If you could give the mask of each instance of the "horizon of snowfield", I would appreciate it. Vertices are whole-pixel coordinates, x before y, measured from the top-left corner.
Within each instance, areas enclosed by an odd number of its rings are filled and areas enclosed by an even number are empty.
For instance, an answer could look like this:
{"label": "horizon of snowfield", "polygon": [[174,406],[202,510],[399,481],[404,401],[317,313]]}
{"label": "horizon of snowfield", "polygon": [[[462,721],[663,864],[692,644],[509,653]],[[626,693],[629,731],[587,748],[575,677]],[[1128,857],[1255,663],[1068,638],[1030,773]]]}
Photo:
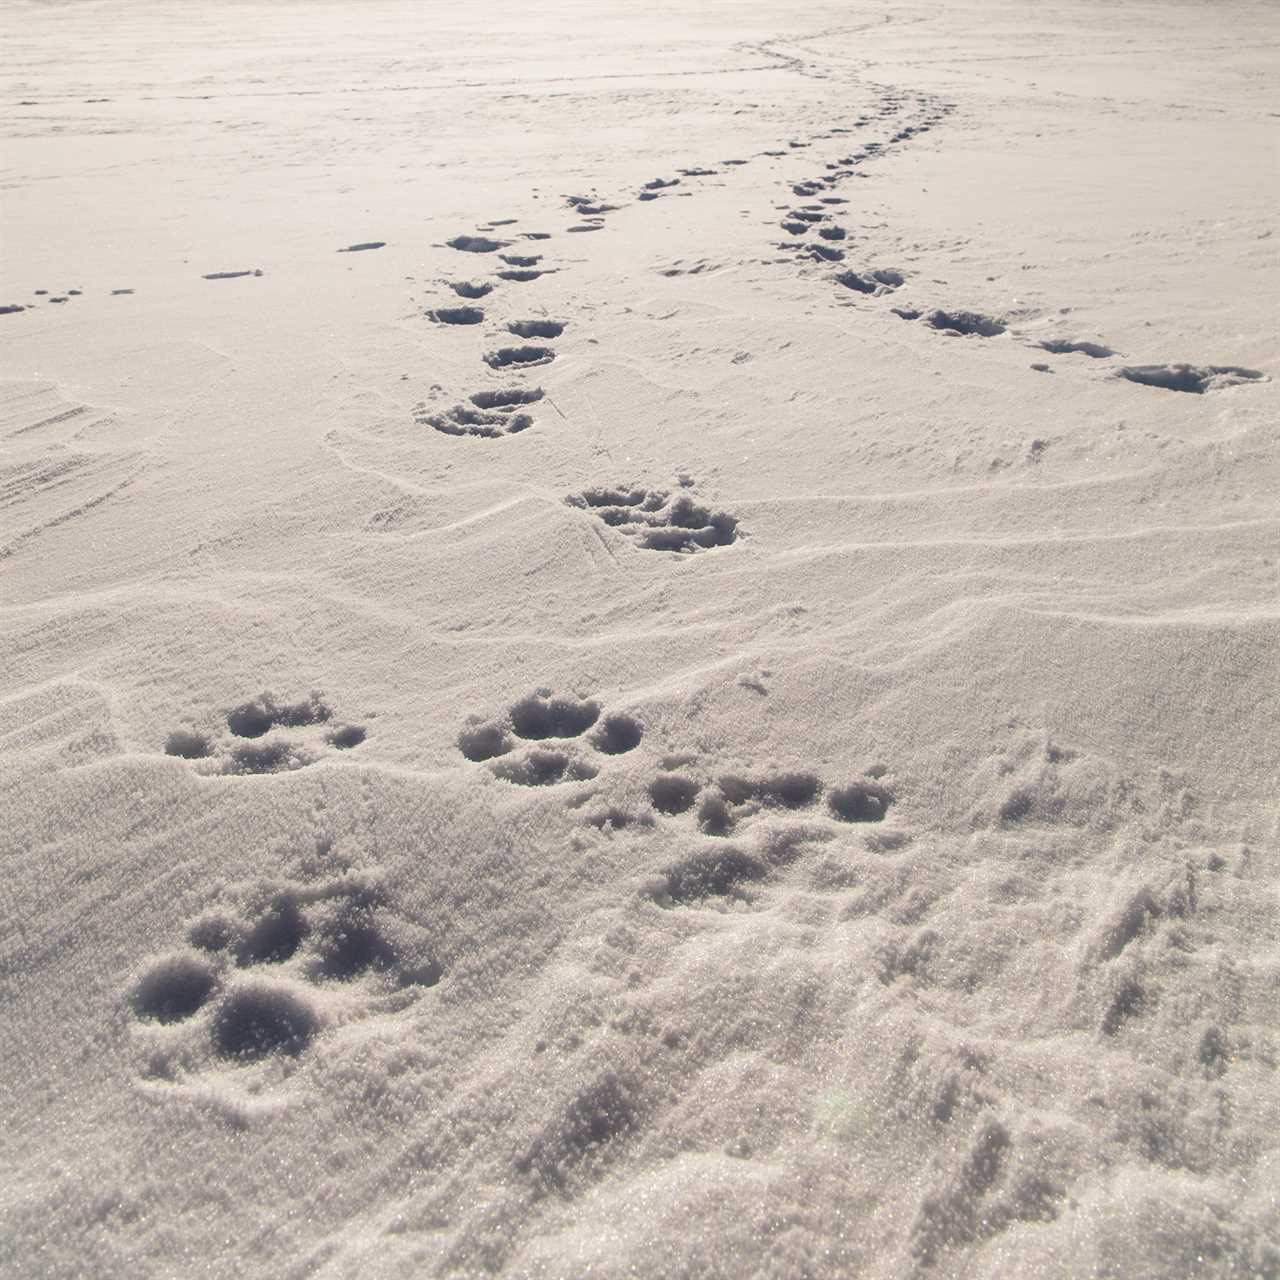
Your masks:
{"label": "horizon of snowfield", "polygon": [[1280,13],[1269,3],[879,3],[516,6],[242,0],[14,0],[4,8],[0,228],[0,1026],[0,1277],[37,1277],[949,1277],[1280,1277],[1280,940],[1277,933],[1278,396]]}

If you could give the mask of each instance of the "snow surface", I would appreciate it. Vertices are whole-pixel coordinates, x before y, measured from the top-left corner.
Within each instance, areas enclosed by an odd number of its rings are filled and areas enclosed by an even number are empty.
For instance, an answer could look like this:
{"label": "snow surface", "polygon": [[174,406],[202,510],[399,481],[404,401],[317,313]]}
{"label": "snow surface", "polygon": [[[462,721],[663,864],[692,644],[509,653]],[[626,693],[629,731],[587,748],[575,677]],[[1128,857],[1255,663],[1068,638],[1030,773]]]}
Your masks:
{"label": "snow surface", "polygon": [[1279,12],[1274,4],[823,1],[797,9],[741,0],[699,4],[12,0],[5,6],[0,414],[0,1098],[0,1271],[7,1277],[1152,1277],[1280,1275],[1280,933],[1277,929],[1277,383]]}

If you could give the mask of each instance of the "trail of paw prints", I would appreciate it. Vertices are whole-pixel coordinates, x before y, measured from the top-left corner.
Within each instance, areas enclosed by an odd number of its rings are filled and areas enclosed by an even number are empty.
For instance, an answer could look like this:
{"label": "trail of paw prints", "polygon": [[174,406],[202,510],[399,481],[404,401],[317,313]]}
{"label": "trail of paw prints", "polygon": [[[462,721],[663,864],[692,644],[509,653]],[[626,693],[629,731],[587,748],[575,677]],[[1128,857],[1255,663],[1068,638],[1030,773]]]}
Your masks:
{"label": "trail of paw prints", "polygon": [[[589,488],[566,498],[566,503],[591,515],[644,549],[687,554],[728,546],[735,542],[739,534],[739,522],[735,516],[700,504],[688,493],[671,493],[665,490],[619,486]],[[687,488],[691,484],[686,477],[680,481]]]}
{"label": "trail of paw prints", "polygon": [[[363,744],[368,731],[360,724],[334,722],[332,710],[317,690],[297,702],[280,702],[269,691],[224,713],[225,734],[207,732],[192,728],[178,728],[169,734],[164,745],[165,754],[201,764],[201,771],[237,776],[290,772],[318,762],[333,751],[347,752]],[[273,732],[280,729],[305,731],[298,737],[284,737]]]}
{"label": "trail of paw prints", "polygon": [[425,931],[396,913],[378,879],[357,872],[338,876],[316,885],[267,886],[245,892],[229,905],[214,906],[187,923],[183,945],[147,960],[127,987],[123,999],[146,1051],[145,1079],[168,1084],[198,1083],[201,1072],[221,1064],[245,1068],[269,1062],[284,1065],[303,1056],[330,1027],[361,1021],[373,1015],[400,1010],[444,977]]}
{"label": "trail of paw prints", "polygon": [[603,764],[598,758],[618,756],[634,750],[641,742],[644,728],[636,718],[623,712],[604,714],[598,701],[542,689],[518,700],[496,717],[475,717],[463,728],[457,740],[458,749],[468,761],[487,764],[493,776],[514,785],[529,787],[553,786],[562,783],[588,781],[597,777]]}
{"label": "trail of paw prints", "polygon": [[[535,425],[535,417],[528,407],[545,398],[542,387],[510,384],[500,388],[482,388],[447,409],[437,410],[422,402],[414,406],[414,421],[448,436],[495,440],[522,433]],[[569,322],[543,317],[507,320],[501,328],[508,337],[527,341],[503,343],[481,353],[481,361],[489,370],[505,378],[553,363],[558,353],[545,343],[563,336]],[[477,304],[491,296],[501,281],[531,282],[553,269],[541,267],[542,254],[505,252],[515,241],[484,235],[459,235],[446,242],[448,247],[468,255],[494,255],[506,268],[495,272],[496,281],[457,280],[448,283],[457,298]],[[490,319],[482,305],[457,305],[453,302],[426,310],[427,319],[440,326],[469,328],[484,325]],[[485,232],[509,224],[512,220],[504,220],[481,227]],[[531,239],[547,239],[547,233],[524,233]]]}
{"label": "trail of paw prints", "polygon": [[[848,229],[837,220],[839,207],[850,203],[844,198],[827,194],[860,173],[861,165],[880,159],[942,123],[954,109],[953,103],[921,96],[912,105],[922,114],[912,123],[899,123],[885,142],[870,142],[827,165],[825,173],[791,184],[791,194],[806,202],[785,209],[779,225],[791,239],[776,246],[789,254],[821,263],[845,263],[853,242]],[[1118,365],[1107,370],[1110,377],[1148,387],[1200,395],[1265,380],[1264,372],[1239,365],[1166,364]],[[961,307],[907,304],[891,306],[891,314],[950,338],[996,339],[1012,332],[1013,318]],[[906,285],[906,274],[894,267],[868,264],[840,271],[831,277],[845,302],[883,298]],[[1109,360],[1120,354],[1103,341],[1073,336],[1047,337],[1019,334],[1033,348],[1053,355],[1082,356],[1092,360]],[[909,105],[901,94],[888,94],[874,116],[860,116],[853,125],[859,129],[890,120]],[[1033,372],[1052,373],[1052,366],[1040,359],[1029,364]]]}
{"label": "trail of paw prints", "polygon": [[[1110,368],[1107,376],[1146,387],[1202,395],[1269,379],[1262,371],[1234,365],[1195,365],[1187,363],[1119,365]],[[972,310],[935,308],[928,310],[902,305],[891,307],[892,313],[905,321],[918,321],[924,326],[947,337],[990,339],[1011,333],[1014,322],[1007,316],[993,316]],[[1111,346],[1096,340],[1075,338],[1038,338],[1025,334],[1019,334],[1030,347],[1055,355],[1082,356],[1090,360],[1108,360],[1120,355]],[[860,294],[881,297],[906,283],[901,272],[873,270],[860,273],[845,270],[833,278],[836,284]],[[1029,368],[1040,373],[1052,373],[1052,366],[1040,360],[1032,362]],[[893,288],[881,287],[888,276]]]}
{"label": "trail of paw prints", "polygon": [[[45,304],[66,304],[75,298],[84,296],[84,291],[79,288],[69,288],[62,290],[50,290],[42,288],[33,291],[33,297],[39,298]],[[37,309],[42,303],[12,303],[0,305],[0,315],[16,314],[29,310]],[[124,296],[135,292],[132,288],[112,289],[108,296]]]}
{"label": "trail of paw prints", "polygon": [[[479,226],[476,232],[455,235],[444,246],[469,259],[499,261],[507,269],[495,271],[496,280],[461,279],[447,282],[456,300],[427,309],[427,318],[441,326],[470,328],[487,323],[486,308],[478,304],[489,298],[502,281],[528,283],[547,273],[540,252],[518,252],[517,240],[499,229],[514,225],[514,219],[503,219]],[[482,403],[485,392],[472,393],[469,404],[460,402],[441,412],[421,403],[414,408],[415,421],[448,436],[498,439],[523,432],[536,424],[525,407],[544,395],[541,387],[524,396],[525,388],[509,387],[501,404]],[[642,546],[663,550],[690,550],[732,542],[736,521],[717,513],[697,527],[690,524],[695,504],[679,499],[663,514],[650,509],[633,514],[637,518],[616,523],[645,526],[637,533]],[[502,374],[543,367],[557,359],[556,348],[545,344],[562,336],[567,322],[544,318],[508,321],[504,328],[515,337],[543,340],[497,346],[483,353],[482,360],[489,369]],[[624,206],[602,200],[594,193],[566,195],[565,203],[580,220],[565,231],[580,233],[603,230],[608,216]],[[680,186],[686,178],[715,175],[716,170],[700,166],[683,169],[680,177],[656,177],[643,184],[636,200],[652,201]],[[844,238],[843,228],[821,227],[819,235],[831,242]],[[547,239],[547,233],[523,233],[523,239]],[[617,513],[602,513],[602,518],[614,523]],[[828,250],[833,257],[840,257],[838,249]],[[792,147],[808,145],[792,140]]]}

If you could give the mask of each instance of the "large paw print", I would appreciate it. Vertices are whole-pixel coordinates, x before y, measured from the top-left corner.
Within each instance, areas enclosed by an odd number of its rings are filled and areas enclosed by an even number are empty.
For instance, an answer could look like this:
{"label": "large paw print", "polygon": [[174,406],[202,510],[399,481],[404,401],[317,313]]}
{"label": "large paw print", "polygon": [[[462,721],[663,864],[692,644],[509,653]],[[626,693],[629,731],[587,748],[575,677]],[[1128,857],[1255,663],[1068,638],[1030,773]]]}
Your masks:
{"label": "large paw print", "polygon": [[746,835],[754,819],[771,814],[801,814],[838,823],[882,823],[896,795],[880,766],[846,784],[827,789],[816,774],[806,771],[788,771],[751,775],[724,773],[712,780],[699,774],[695,757],[669,755],[646,789],[652,809],[667,820],[691,815],[698,831],[710,841],[668,866],[642,890],[644,895],[663,907],[750,904],[758,887],[799,856],[799,850],[812,841],[830,839],[835,829],[811,821],[800,827],[765,826],[748,851],[723,838],[736,834]]}
{"label": "large paw print", "polygon": [[[598,767],[574,749],[580,739],[601,755],[612,756],[626,753],[639,745],[644,732],[638,720],[624,713],[602,715],[598,702],[541,690],[513,703],[503,716],[488,719],[474,718],[459,734],[457,746],[466,759],[477,762],[499,760],[491,767],[495,776],[518,785],[535,786],[590,779],[598,774]],[[554,744],[518,751],[519,742]]]}
{"label": "large paw print", "polygon": [[233,911],[213,910],[189,923],[185,947],[149,960],[129,989],[126,1002],[138,1022],[170,1026],[187,1023],[199,1028],[199,1038],[217,1057],[246,1064],[277,1055],[295,1057],[305,1051],[326,1024],[321,993],[326,983],[368,982],[370,992],[434,986],[441,978],[440,965],[422,954],[422,942],[403,921],[389,927],[382,890],[358,879],[342,878],[316,888],[291,887],[254,897]]}
{"label": "large paw print", "polygon": [[[813,810],[825,787],[817,775],[803,770],[750,776],[726,773],[710,783],[684,772],[668,771],[658,774],[649,784],[649,798],[655,810],[668,816],[678,816],[696,808],[696,825],[706,835],[727,836],[743,821],[765,810]],[[827,816],[839,822],[882,822],[895,798],[892,789],[880,780],[885,771],[877,769],[871,774],[826,791]],[[680,759],[676,767],[690,762]]]}
{"label": "large paw print", "polygon": [[419,405],[414,417],[417,423],[427,425],[443,434],[461,437],[467,436],[494,439],[523,432],[534,425],[534,418],[522,409],[542,399],[544,395],[542,388],[515,388],[483,390],[469,395],[469,404],[457,404],[442,412],[427,412],[425,405]]}
{"label": "large paw print", "polygon": [[566,499],[567,504],[589,512],[645,549],[688,553],[731,545],[738,536],[738,518],[722,511],[714,511],[698,503],[688,494],[673,496],[664,491],[625,487],[590,488]]}
{"label": "large paw print", "polygon": [[[367,731],[359,724],[332,724],[332,710],[317,690],[294,703],[280,702],[269,692],[225,712],[225,726],[233,741],[223,749],[217,735],[184,727],[169,734],[164,746],[165,754],[193,761],[215,760],[221,773],[240,776],[291,771],[318,762],[325,747],[346,752],[363,743]],[[270,736],[275,729],[315,729],[319,726],[328,726],[321,731],[304,735],[301,740]]]}

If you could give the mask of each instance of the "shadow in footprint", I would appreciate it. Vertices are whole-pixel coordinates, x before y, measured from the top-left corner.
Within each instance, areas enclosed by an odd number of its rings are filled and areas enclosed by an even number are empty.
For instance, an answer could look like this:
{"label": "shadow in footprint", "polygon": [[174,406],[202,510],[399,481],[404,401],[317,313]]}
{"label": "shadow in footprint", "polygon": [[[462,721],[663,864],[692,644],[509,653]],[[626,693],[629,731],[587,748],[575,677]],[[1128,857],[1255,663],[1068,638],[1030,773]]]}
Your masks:
{"label": "shadow in footprint", "polygon": [[1040,348],[1054,354],[1067,354],[1080,353],[1095,359],[1107,358],[1117,355],[1115,351],[1101,344],[1085,341],[1057,340],[1044,340],[1038,344]]}
{"label": "shadow in footprint", "polygon": [[662,813],[674,816],[688,811],[693,805],[698,795],[699,785],[691,779],[675,774],[664,774],[657,777],[650,782],[648,790],[652,806]]}
{"label": "shadow in footprint", "polygon": [[834,818],[846,822],[879,822],[883,820],[894,799],[893,794],[885,787],[875,782],[858,780],[845,787],[832,789],[828,794],[828,806]]}
{"label": "shadow in footprint", "polygon": [[473,253],[489,253],[505,247],[509,242],[494,240],[481,236],[461,235],[446,241],[447,246],[456,250]]}
{"label": "shadow in footprint", "polygon": [[724,797],[717,792],[711,791],[704,796],[697,813],[697,822],[700,830],[707,836],[724,837],[730,834],[736,825],[736,821]]}
{"label": "shadow in footprint", "polygon": [[596,702],[561,696],[547,696],[534,694],[516,703],[510,710],[510,727],[520,738],[539,740],[580,736],[595,724],[601,710]]}
{"label": "shadow in footprint", "polygon": [[615,755],[627,752],[639,745],[643,732],[640,723],[629,715],[619,713],[607,716],[593,735],[591,740],[596,749],[605,754]]}
{"label": "shadow in footprint", "polygon": [[811,805],[822,790],[822,784],[816,775],[805,772],[793,772],[776,774],[754,779],[733,775],[725,775],[718,780],[719,791],[730,804],[741,805],[755,802],[768,807],[794,809]]}
{"label": "shadow in footprint", "polygon": [[563,752],[538,748],[516,759],[505,761],[493,767],[495,776],[520,786],[544,786],[556,784],[564,775],[569,763],[569,757]]}
{"label": "shadow in footprint", "polygon": [[501,726],[490,724],[483,724],[462,731],[457,740],[457,746],[465,758],[474,762],[480,762],[508,753],[512,748],[513,744],[509,736]]}
{"label": "shadow in footprint", "polygon": [[544,395],[542,388],[515,388],[503,390],[488,390],[475,393],[469,396],[470,402],[479,409],[488,410],[509,408],[518,405],[526,405],[534,403],[542,399]]}
{"label": "shadow in footprint", "polygon": [[295,899],[287,893],[276,898],[264,909],[236,947],[236,960],[242,967],[262,963],[283,963],[295,954],[308,932],[309,927]]}
{"label": "shadow in footprint", "polygon": [[218,974],[212,964],[197,955],[180,952],[155,959],[138,980],[130,993],[129,1001],[139,1018],[167,1024],[183,1020],[191,1016],[204,1005],[216,987]]}
{"label": "shadow in footprint", "polygon": [[534,338],[553,339],[561,336],[566,326],[565,322],[546,320],[524,320],[507,323],[507,330],[517,336],[525,338]]}
{"label": "shadow in footprint", "polygon": [[260,744],[247,743],[236,746],[231,752],[228,762],[223,771],[230,775],[256,775],[286,772],[305,767],[314,762],[310,754],[295,744],[283,740]]}
{"label": "shadow in footprint", "polygon": [[1233,366],[1196,366],[1178,363],[1166,365],[1125,366],[1115,371],[1119,377],[1138,384],[1163,389],[1194,394],[1202,394],[1251,381],[1265,380],[1265,376],[1261,371]]}
{"label": "shadow in footprint", "polygon": [[427,311],[428,316],[433,322],[450,325],[473,325],[481,323],[484,319],[484,313],[482,309],[469,307],[459,308],[440,308]]}
{"label": "shadow in footprint", "polygon": [[492,767],[495,776],[521,786],[543,786],[552,785],[562,780],[577,781],[588,780],[596,775],[596,770],[583,762],[571,760],[565,752],[538,747],[515,759],[506,760]]}
{"label": "shadow in footprint", "polygon": [[743,897],[742,886],[763,881],[769,872],[767,866],[757,858],[733,847],[727,846],[697,852],[666,869],[661,882],[651,894],[661,905],[667,906],[698,902],[711,897]]}
{"label": "shadow in footprint", "polygon": [[593,488],[565,499],[568,504],[589,511],[608,525],[634,540],[645,549],[676,552],[690,552],[733,544],[737,536],[737,519],[724,512],[713,512],[684,494],[673,499],[665,492],[620,488]]}
{"label": "shadow in footprint", "polygon": [[1006,332],[1006,326],[1002,321],[974,312],[964,310],[951,312],[935,310],[924,317],[924,323],[933,329],[952,335],[988,337],[998,336]]}
{"label": "shadow in footprint", "polygon": [[320,976],[341,981],[350,981],[370,970],[383,971],[391,969],[398,963],[395,949],[378,927],[374,913],[369,907],[353,906],[348,904],[317,924],[314,935],[315,969]]}
{"label": "shadow in footprint", "polygon": [[277,704],[271,694],[265,693],[257,699],[244,703],[228,712],[226,718],[228,727],[235,736],[247,738],[260,738],[274,727],[303,727],[327,721],[332,712],[318,693],[314,691],[305,699],[293,704]]}
{"label": "shadow in footprint", "polygon": [[528,429],[534,424],[531,415],[510,412],[508,408],[500,407],[491,412],[464,405],[457,405],[442,414],[435,414],[415,418],[417,422],[429,425],[441,433],[453,436],[469,436],[492,439],[519,433]]}
{"label": "shadow in footprint", "polygon": [[167,755],[188,759],[198,759],[207,758],[212,752],[212,743],[208,735],[186,730],[175,730],[166,739],[164,751]]}
{"label": "shadow in footprint", "polygon": [[550,348],[534,346],[500,348],[485,354],[483,358],[486,364],[495,369],[511,367],[534,367],[547,364],[554,360],[556,353]]}
{"label": "shadow in footprint", "polygon": [[306,1048],[319,1029],[320,1019],[313,1004],[285,985],[261,979],[250,979],[241,982],[227,995],[215,1011],[212,1026],[214,1045],[221,1056],[243,1060],[256,1060],[274,1053],[296,1055]]}

